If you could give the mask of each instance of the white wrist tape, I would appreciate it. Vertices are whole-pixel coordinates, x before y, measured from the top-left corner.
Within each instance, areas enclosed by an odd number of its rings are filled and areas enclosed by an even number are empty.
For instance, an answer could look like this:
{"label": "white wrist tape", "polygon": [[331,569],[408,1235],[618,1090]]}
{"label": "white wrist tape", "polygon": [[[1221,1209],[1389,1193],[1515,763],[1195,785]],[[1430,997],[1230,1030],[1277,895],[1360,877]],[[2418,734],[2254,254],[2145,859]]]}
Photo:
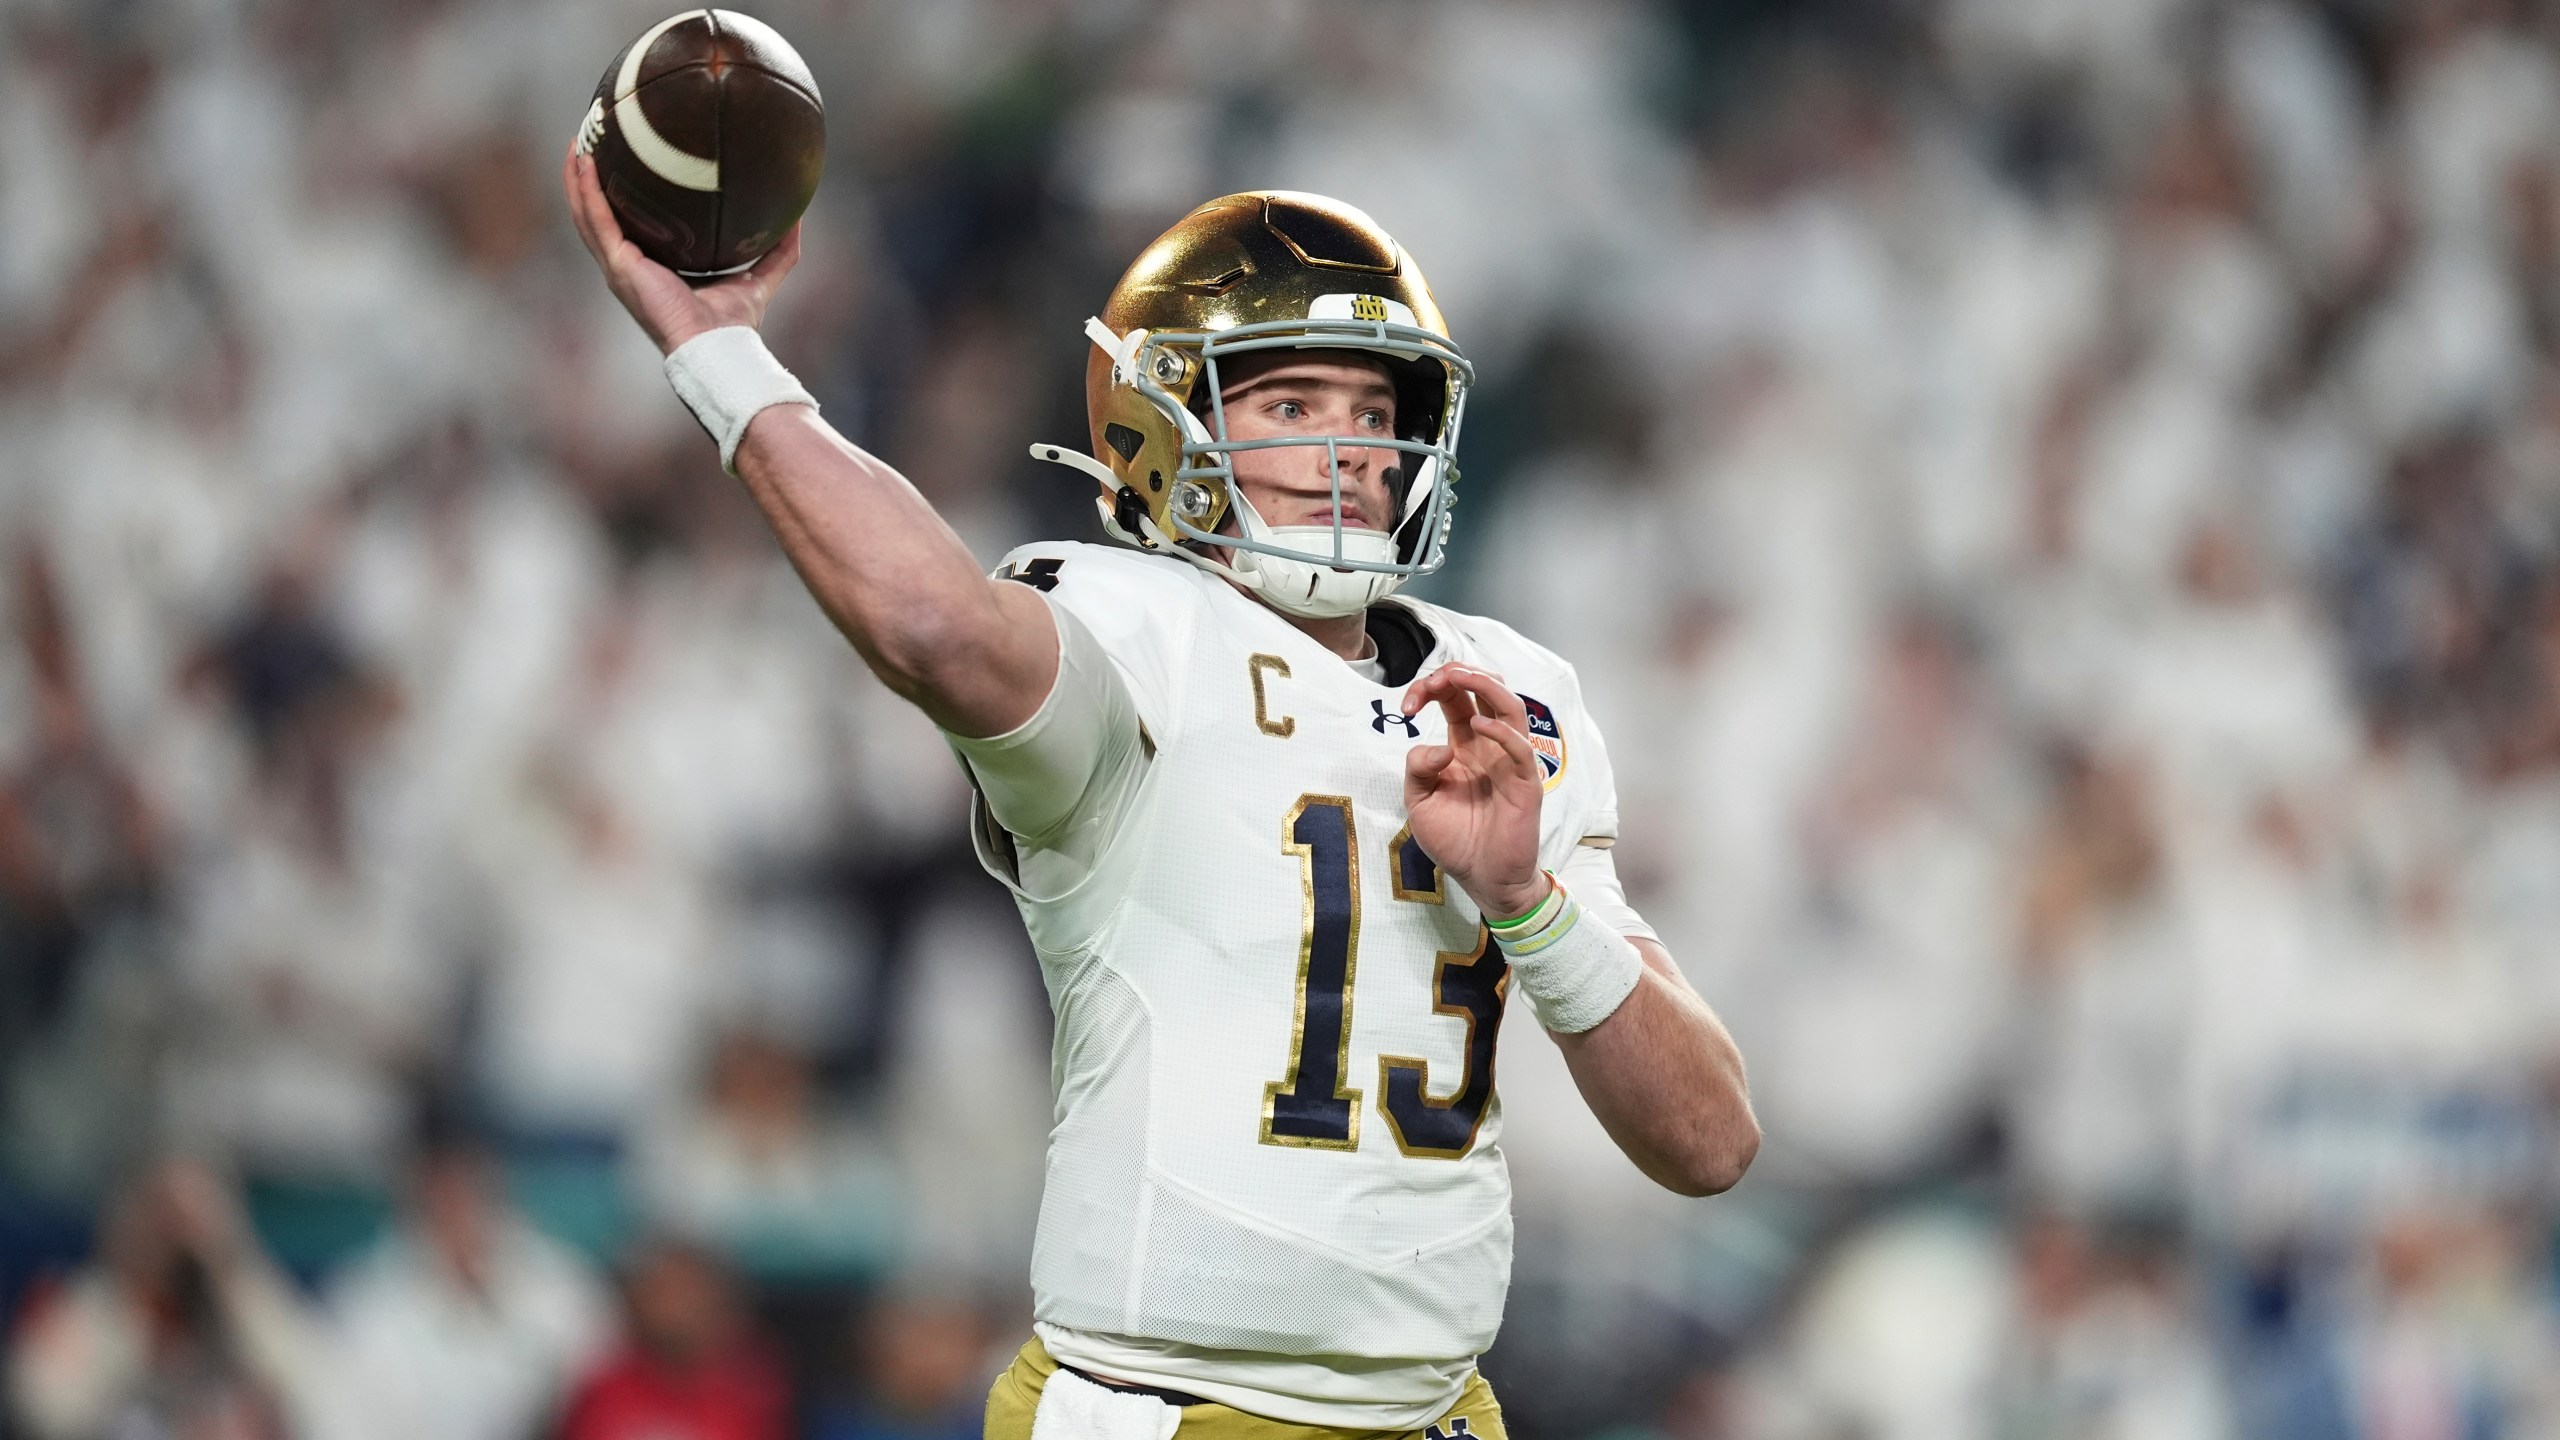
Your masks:
{"label": "white wrist tape", "polygon": [[685,342],[665,358],[665,374],[679,397],[717,444],[723,468],[734,476],[736,450],[755,414],[776,404],[801,404],[816,410],[817,402],[770,353],[754,328],[731,325],[707,331]]}
{"label": "white wrist tape", "polygon": [[1553,917],[1532,934],[1497,941],[1542,1027],[1557,1033],[1580,1033],[1594,1027],[1615,1011],[1641,980],[1645,964],[1632,942],[1601,921],[1587,917],[1568,892]]}

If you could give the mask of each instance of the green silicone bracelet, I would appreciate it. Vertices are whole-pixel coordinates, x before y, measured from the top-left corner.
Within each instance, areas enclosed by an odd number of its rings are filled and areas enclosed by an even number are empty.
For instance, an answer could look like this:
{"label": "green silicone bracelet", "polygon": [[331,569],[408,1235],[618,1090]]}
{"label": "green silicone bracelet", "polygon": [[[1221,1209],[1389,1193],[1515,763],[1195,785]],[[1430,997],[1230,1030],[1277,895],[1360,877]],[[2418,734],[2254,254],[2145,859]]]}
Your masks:
{"label": "green silicone bracelet", "polygon": [[1485,918],[1488,928],[1498,934],[1515,934],[1531,930],[1551,917],[1554,908],[1560,904],[1563,896],[1563,887],[1551,871],[1544,871],[1551,884],[1550,892],[1528,913],[1510,920],[1495,920],[1490,917]]}

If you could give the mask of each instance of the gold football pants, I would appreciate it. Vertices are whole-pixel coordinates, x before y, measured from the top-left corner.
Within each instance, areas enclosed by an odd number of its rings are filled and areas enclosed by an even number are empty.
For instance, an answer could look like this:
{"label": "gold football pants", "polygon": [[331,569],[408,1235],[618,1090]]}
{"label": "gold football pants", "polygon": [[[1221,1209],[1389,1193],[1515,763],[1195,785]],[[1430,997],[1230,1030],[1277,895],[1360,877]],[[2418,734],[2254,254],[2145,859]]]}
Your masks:
{"label": "gold football pants", "polygon": [[[1498,1405],[1481,1373],[1472,1377],[1455,1406],[1431,1426],[1407,1431],[1359,1431],[1291,1424],[1255,1416],[1216,1404],[1184,1406],[1175,1440],[1465,1440],[1507,1440]],[[1030,1340],[989,1391],[983,1440],[1029,1440],[1037,1401],[1048,1378],[1058,1367],[1037,1338]]]}

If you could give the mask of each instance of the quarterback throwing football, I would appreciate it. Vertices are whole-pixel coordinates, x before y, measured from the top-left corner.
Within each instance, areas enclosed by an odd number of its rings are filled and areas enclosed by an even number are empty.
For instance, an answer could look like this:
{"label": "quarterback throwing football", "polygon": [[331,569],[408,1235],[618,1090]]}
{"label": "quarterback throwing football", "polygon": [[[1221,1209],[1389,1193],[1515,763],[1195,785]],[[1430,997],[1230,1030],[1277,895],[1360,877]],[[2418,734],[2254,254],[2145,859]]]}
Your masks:
{"label": "quarterback throwing football", "polygon": [[1738,1052],[1625,899],[1610,860],[1618,807],[1609,761],[1570,665],[1502,625],[1394,594],[1442,560],[1470,372],[1412,258],[1360,211],[1320,196],[1237,194],[1201,206],[1143,252],[1088,326],[1090,449],[1033,447],[1093,479],[1109,544],[1043,543],[1018,549],[992,579],[905,479],[834,432],[756,336],[767,302],[797,258],[797,233],[747,273],[695,290],[624,241],[586,159],[571,155],[564,176],[577,226],[615,293],[666,355],[669,378],[753,495],[812,594],[880,678],[937,722],[974,779],[977,854],[1017,898],[1053,1000],[1055,1113],[1032,1269],[1036,1332],[990,1393],[989,1440],[1503,1435],[1499,1410],[1475,1363],[1494,1338],[1509,1284],[1511,1225],[1494,1072],[1500,1018],[1516,993],[1554,1036],[1587,1103],[1634,1164],[1669,1189],[1702,1196],[1735,1184],[1758,1146]]}

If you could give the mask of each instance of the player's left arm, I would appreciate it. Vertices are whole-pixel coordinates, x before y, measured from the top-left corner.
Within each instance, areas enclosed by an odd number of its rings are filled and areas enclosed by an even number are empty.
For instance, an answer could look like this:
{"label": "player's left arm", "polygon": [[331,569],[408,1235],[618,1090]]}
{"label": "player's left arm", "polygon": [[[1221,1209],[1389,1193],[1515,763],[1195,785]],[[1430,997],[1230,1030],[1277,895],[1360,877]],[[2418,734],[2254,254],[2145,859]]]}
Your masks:
{"label": "player's left arm", "polygon": [[[1631,944],[1638,962],[1632,984],[1594,1024],[1579,1017],[1563,1028],[1550,1025],[1580,1091],[1613,1140],[1647,1176],[1677,1193],[1707,1196],[1733,1187],[1756,1155],[1761,1134],[1751,1109],[1743,1062],[1729,1033],[1658,942],[1608,932],[1610,944]],[[1490,918],[1532,916],[1548,902],[1556,884],[1537,862],[1543,787],[1521,698],[1497,677],[1472,667],[1449,664],[1414,682],[1402,703],[1407,715],[1436,702],[1448,723],[1447,743],[1415,746],[1407,758],[1406,799],[1413,836]],[[1594,992],[1558,997],[1554,1010],[1568,1010]],[[1545,962],[1514,952],[1514,973],[1526,982],[1523,966]],[[1609,923],[1595,912],[1571,923],[1600,926]],[[1576,948],[1587,953],[1594,937],[1586,935]],[[1591,972],[1606,977],[1607,955]]]}
{"label": "player's left arm", "polygon": [[1717,1194],[1737,1184],[1756,1154],[1762,1136],[1751,1108],[1742,1058],[1728,1031],[1657,940],[1627,936],[1642,959],[1645,973],[1616,1009],[1596,1026],[1575,1034],[1552,1033],[1583,1097],[1612,1139],[1648,1177],[1679,1194],[1698,1196]]}

